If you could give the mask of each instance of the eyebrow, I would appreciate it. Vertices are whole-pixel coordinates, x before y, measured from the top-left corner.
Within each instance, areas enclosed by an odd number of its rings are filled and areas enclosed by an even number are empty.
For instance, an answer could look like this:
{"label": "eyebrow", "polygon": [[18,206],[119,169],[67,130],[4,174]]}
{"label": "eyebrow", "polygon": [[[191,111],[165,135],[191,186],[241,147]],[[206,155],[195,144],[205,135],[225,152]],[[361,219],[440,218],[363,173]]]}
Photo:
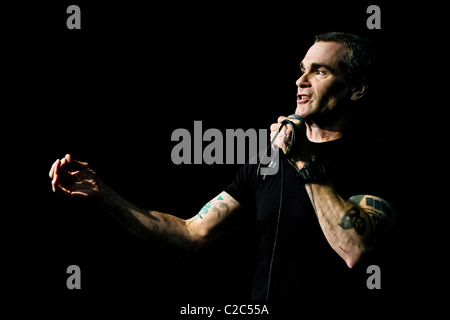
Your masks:
{"label": "eyebrow", "polygon": [[[334,73],[336,73],[336,69],[326,64],[322,63],[311,63],[312,70],[313,69],[317,69],[322,67],[327,69],[331,72]],[[299,68],[304,69],[304,65],[301,61],[300,66],[301,67]]]}

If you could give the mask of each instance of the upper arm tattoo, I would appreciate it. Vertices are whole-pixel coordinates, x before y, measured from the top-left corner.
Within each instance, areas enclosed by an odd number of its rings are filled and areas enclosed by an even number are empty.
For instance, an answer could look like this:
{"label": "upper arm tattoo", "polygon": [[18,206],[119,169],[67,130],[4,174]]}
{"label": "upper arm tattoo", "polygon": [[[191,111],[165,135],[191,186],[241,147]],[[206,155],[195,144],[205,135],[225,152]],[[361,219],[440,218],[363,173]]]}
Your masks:
{"label": "upper arm tattoo", "polygon": [[222,193],[212,200],[207,203],[200,211],[198,214],[189,221],[189,224],[193,222],[198,219],[203,219],[203,217],[210,213],[214,213],[219,219],[223,215],[227,215],[230,211],[229,204],[225,200],[230,200],[234,204],[238,204],[238,202],[228,195],[222,192]]}
{"label": "upper arm tattoo", "polygon": [[381,198],[373,196],[367,195],[358,195],[350,198],[349,201],[354,203],[358,205],[366,211],[374,227],[378,225],[387,223],[390,224],[394,218],[394,212],[391,207],[386,201]]}

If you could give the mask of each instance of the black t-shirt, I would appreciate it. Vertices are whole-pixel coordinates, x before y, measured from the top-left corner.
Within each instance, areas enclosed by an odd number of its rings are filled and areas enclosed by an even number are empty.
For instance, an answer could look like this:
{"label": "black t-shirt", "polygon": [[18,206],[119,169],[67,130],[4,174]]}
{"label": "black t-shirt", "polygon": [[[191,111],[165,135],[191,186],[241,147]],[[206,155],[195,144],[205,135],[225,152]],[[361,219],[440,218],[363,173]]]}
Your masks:
{"label": "black t-shirt", "polygon": [[[252,287],[252,299],[265,299],[269,281],[269,271],[273,255],[272,271],[270,281],[269,299],[288,299],[334,291],[341,293],[344,287],[346,291],[366,290],[366,266],[362,264],[350,270],[344,261],[329,245],[321,229],[304,184],[296,177],[297,171],[286,159],[282,159],[277,174],[264,178],[258,174],[258,164],[246,164],[240,169],[232,183],[225,190],[244,207],[243,214],[249,215],[254,214],[256,242],[257,249],[255,271]],[[339,195],[345,199],[355,195],[366,194],[380,197],[389,202],[392,196],[391,190],[393,185],[390,179],[390,172],[386,170],[389,157],[385,142],[373,139],[366,139],[354,135],[323,143],[309,143],[317,158],[327,163],[332,172],[332,182]],[[279,224],[275,250],[274,245],[278,216]],[[281,191],[281,181],[284,185]]]}

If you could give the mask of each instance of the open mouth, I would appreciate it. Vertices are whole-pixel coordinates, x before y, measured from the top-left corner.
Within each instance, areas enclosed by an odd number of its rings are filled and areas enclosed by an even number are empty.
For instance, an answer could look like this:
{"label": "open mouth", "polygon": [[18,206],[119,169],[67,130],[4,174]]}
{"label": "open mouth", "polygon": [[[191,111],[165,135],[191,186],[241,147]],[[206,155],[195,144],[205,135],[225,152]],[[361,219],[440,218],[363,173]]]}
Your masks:
{"label": "open mouth", "polygon": [[305,94],[297,94],[297,102],[302,102],[309,101],[311,99],[309,95]]}

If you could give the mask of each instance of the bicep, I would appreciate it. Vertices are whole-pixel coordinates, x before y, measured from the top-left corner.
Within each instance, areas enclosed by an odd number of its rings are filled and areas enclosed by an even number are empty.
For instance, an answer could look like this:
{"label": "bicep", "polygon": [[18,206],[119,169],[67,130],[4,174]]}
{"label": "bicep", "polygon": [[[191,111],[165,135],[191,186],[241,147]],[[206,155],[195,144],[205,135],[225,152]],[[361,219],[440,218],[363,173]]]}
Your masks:
{"label": "bicep", "polygon": [[186,224],[192,236],[203,238],[210,238],[213,236],[211,232],[219,227],[229,217],[240,208],[240,203],[227,193],[224,191],[203,206],[196,216],[186,220]]}

